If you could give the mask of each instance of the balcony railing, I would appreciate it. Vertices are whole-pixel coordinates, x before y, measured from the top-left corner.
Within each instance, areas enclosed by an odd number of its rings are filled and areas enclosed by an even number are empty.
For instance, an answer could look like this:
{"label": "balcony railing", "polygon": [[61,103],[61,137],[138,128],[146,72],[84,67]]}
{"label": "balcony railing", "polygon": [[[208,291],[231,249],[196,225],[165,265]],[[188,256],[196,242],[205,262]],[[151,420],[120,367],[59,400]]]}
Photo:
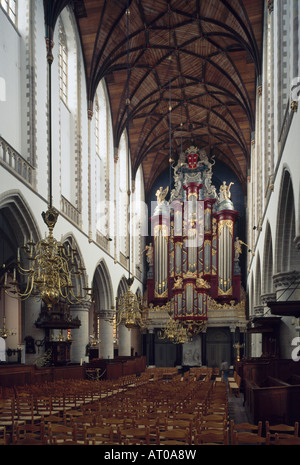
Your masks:
{"label": "balcony railing", "polygon": [[66,215],[69,219],[79,226],[81,226],[81,215],[80,211],[69,202],[65,197],[61,196],[61,212]]}
{"label": "balcony railing", "polygon": [[0,163],[7,168],[24,181],[32,186],[34,185],[34,176],[35,170],[33,166],[26,160],[7,142],[0,136]]}
{"label": "balcony railing", "polygon": [[100,231],[97,230],[96,233],[96,241],[98,245],[108,253],[110,253],[110,243],[107,238],[107,237],[103,235]]}

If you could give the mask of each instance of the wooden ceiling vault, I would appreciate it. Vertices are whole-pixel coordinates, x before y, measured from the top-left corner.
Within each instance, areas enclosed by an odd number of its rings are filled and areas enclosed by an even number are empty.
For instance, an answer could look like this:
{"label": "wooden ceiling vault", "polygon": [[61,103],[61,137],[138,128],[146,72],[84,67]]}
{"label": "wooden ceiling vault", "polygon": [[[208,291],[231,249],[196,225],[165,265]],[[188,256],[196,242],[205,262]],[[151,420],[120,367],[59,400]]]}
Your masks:
{"label": "wooden ceiling vault", "polygon": [[73,6],[82,45],[87,84],[87,99],[91,110],[97,86],[105,78],[111,105],[114,143],[117,148],[123,130],[129,127],[129,139],[132,162],[133,178],[142,163],[147,196],[159,174],[169,167],[169,158],[177,160],[181,149],[185,150],[190,145],[205,147],[208,153],[229,166],[235,173],[245,191],[250,158],[251,134],[255,128],[255,99],[261,72],[261,49],[264,0],[72,0],[44,0],[46,23],[50,34],[62,9],[68,4]]}

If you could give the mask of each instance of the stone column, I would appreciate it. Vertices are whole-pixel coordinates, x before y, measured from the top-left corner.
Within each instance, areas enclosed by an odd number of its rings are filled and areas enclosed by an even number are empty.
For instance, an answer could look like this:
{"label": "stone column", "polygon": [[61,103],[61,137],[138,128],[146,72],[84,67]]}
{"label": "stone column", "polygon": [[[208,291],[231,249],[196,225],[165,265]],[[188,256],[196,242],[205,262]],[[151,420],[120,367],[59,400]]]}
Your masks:
{"label": "stone column", "polygon": [[[24,338],[30,336],[36,341],[43,341],[45,337],[45,330],[36,327],[35,323],[39,316],[41,311],[41,302],[36,300],[32,297],[31,297],[24,301]],[[30,365],[35,363],[38,358],[42,356],[45,351],[45,346],[37,346],[35,343],[35,353],[30,354],[26,352],[26,343],[24,346],[24,355],[23,359],[26,364]],[[9,327],[9,320],[6,321],[6,326]]]}
{"label": "stone column", "polygon": [[133,348],[133,355],[137,354],[139,357],[142,353],[142,336],[140,328],[136,327],[138,328],[133,328],[131,331],[131,344]]}
{"label": "stone column", "polygon": [[235,329],[236,329],[235,325],[230,325],[230,360],[228,361],[229,365],[234,367],[235,359],[234,352],[234,348],[233,346],[235,342]]}
{"label": "stone column", "polygon": [[99,357],[105,359],[114,359],[114,349],[113,330],[113,326],[114,310],[99,310],[100,323],[99,328],[100,326],[100,332],[99,336],[100,340],[99,347]]}
{"label": "stone column", "polygon": [[202,348],[201,352],[202,366],[206,366],[207,362],[207,337],[206,328],[201,334],[201,340]]}
{"label": "stone column", "polygon": [[155,340],[155,335],[153,330],[149,329],[147,336],[148,362],[148,366],[151,367],[155,367],[155,345],[154,338]]}
{"label": "stone column", "polygon": [[89,303],[79,303],[81,304],[71,305],[71,314],[73,319],[77,317],[80,320],[81,324],[78,329],[72,329],[71,335],[72,335],[71,355],[71,359],[72,363],[81,363],[89,361],[86,351],[87,346],[89,343],[89,312],[91,304]]}
{"label": "stone column", "polygon": [[119,348],[118,352],[119,356],[130,356],[131,354],[131,330],[126,327],[122,322],[119,327]]}

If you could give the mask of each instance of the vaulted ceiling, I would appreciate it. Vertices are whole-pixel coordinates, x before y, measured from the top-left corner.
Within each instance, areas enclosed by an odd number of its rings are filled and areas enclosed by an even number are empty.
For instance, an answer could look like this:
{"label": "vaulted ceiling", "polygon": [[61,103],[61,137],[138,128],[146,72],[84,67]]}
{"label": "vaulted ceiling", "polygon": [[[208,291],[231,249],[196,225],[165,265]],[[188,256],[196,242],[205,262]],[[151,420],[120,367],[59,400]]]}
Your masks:
{"label": "vaulted ceiling", "polygon": [[133,177],[141,164],[144,172],[146,194],[150,192],[155,179],[169,166],[170,158],[176,160],[181,150],[193,145],[206,148],[209,155],[215,154],[216,159],[221,161],[232,169],[245,189],[250,159],[251,135],[255,128],[255,99],[261,72],[261,49],[264,0],[72,0],[44,0],[46,20],[49,31],[53,30],[60,11],[68,4],[72,4],[77,21],[83,52],[87,84],[87,98],[90,110],[100,80],[105,79],[110,100],[113,125],[114,144],[117,148],[123,131],[128,127]]}

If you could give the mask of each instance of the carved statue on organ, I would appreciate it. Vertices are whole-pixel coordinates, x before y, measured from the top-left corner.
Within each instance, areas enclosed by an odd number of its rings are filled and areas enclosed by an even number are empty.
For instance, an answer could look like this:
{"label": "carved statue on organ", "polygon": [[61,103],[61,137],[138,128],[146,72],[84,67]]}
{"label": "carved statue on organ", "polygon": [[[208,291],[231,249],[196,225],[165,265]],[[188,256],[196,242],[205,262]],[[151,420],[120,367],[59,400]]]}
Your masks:
{"label": "carved statue on organ", "polygon": [[207,318],[207,303],[209,297],[220,303],[240,302],[240,273],[236,274],[234,263],[234,225],[238,215],[231,200],[230,190],[232,183],[227,186],[225,180],[221,186],[219,193],[212,183],[212,170],[215,163],[214,157],[209,160],[205,151],[191,145],[180,157],[176,166],[173,166],[174,188],[170,193],[170,201],[165,201],[169,189],[161,187],[156,191],[157,203],[151,218],[153,253],[153,263],[148,279],[148,304],[163,305],[168,301],[172,301],[174,312],[174,318],[183,321],[205,322]]}

